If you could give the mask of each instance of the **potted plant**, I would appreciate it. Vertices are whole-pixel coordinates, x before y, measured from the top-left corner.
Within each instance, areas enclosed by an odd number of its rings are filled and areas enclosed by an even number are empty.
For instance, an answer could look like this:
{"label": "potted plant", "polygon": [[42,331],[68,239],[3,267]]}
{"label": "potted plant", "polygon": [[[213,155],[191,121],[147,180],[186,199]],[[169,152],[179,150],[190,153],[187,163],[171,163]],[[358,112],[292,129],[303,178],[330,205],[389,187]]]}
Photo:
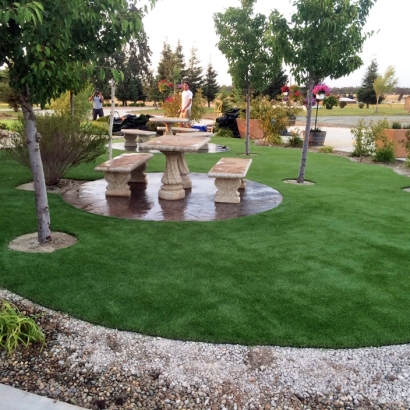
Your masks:
{"label": "potted plant", "polygon": [[323,106],[327,109],[331,109],[335,106],[337,106],[339,101],[338,98],[338,97],[333,94],[327,94],[323,100]]}
{"label": "potted plant", "polygon": [[[300,90],[300,86],[295,84],[290,86],[285,85],[281,87],[281,91],[284,97],[279,98],[290,106],[296,106],[301,105],[303,100],[304,96]],[[296,116],[293,112],[289,114],[289,125],[291,126],[295,125],[296,121]]]}
{"label": "potted plant", "polygon": [[[315,123],[314,127],[310,129],[309,138],[309,146],[323,146],[325,141],[326,131],[322,131],[317,125],[317,121],[318,109],[319,104],[317,100],[324,100],[327,93],[329,96],[330,89],[327,85],[322,83],[323,84],[317,84],[313,89],[313,94],[315,95],[316,111]],[[313,100],[312,103],[313,106]]]}

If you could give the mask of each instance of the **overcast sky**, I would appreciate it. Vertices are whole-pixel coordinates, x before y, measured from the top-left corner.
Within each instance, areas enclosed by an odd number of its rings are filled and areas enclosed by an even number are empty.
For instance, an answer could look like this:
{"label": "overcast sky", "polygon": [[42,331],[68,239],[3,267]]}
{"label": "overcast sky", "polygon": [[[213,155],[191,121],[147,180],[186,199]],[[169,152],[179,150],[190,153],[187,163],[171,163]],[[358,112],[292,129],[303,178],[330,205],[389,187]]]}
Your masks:
{"label": "overcast sky", "polygon": [[[209,60],[218,74],[218,84],[223,85],[231,85],[231,76],[227,73],[228,67],[226,59],[216,47],[218,39],[215,33],[213,14],[217,12],[222,12],[229,7],[240,7],[240,0],[158,0],[154,9],[150,11],[144,19],[144,26],[149,39],[149,45],[153,53],[152,58],[152,68],[156,71],[164,41],[170,44],[174,50],[180,39],[187,62],[193,45],[199,50],[197,54],[204,69],[208,66]],[[348,76],[335,80],[326,79],[326,83],[331,86],[356,86],[360,85],[366,69],[374,56],[378,63],[380,74],[383,74],[388,65],[395,66],[399,86],[410,87],[410,60],[408,44],[410,37],[408,18],[410,0],[378,0],[371,10],[365,31],[374,30],[379,32],[365,42],[363,51],[361,55],[364,63],[362,67]],[[291,0],[258,0],[254,10],[268,16],[271,10],[276,9],[285,16],[289,16],[292,9]]]}

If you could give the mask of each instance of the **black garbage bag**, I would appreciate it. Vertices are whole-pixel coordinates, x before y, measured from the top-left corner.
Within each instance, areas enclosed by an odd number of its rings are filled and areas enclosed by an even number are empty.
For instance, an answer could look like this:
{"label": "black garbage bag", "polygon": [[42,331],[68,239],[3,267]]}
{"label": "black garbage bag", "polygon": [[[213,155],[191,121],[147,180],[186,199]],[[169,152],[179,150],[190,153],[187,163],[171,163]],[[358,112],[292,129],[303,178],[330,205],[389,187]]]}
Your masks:
{"label": "black garbage bag", "polygon": [[240,109],[238,108],[233,108],[231,109],[226,111],[223,116],[220,117],[215,120],[218,126],[218,128],[227,128],[231,130],[235,138],[240,138],[240,136],[236,121],[237,120],[235,119],[239,117]]}
{"label": "black garbage bag", "polygon": [[113,128],[112,132],[118,132],[124,129],[135,129],[148,130],[146,125],[148,121],[151,116],[143,114],[139,115],[128,114],[122,117],[114,117]]}

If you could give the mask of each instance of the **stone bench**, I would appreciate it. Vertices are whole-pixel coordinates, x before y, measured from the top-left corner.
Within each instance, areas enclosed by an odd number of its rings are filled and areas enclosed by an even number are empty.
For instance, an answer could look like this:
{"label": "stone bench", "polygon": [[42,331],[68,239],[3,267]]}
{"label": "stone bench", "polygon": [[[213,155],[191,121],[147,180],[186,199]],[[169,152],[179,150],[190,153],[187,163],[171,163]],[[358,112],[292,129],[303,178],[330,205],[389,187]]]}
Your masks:
{"label": "stone bench", "polygon": [[215,185],[218,190],[215,196],[215,202],[232,203],[240,203],[240,195],[237,189],[245,189],[245,184],[244,179],[253,159],[225,158],[221,158],[208,173],[208,177],[215,178]]}
{"label": "stone bench", "polygon": [[131,148],[135,148],[137,146],[137,142],[136,140],[138,137],[138,142],[144,142],[148,141],[151,137],[156,136],[156,132],[136,129],[122,129],[121,131],[124,135],[125,141],[124,145],[126,149],[127,147]]}
{"label": "stone bench", "polygon": [[127,197],[131,196],[131,191],[128,183],[141,183],[148,184],[147,176],[144,172],[146,168],[146,164],[154,155],[150,153],[136,153],[134,154],[123,154],[99,165],[94,168],[97,171],[105,172],[104,177],[108,184],[105,192],[106,196],[116,196]]}
{"label": "stone bench", "polygon": [[[172,131],[174,135],[178,132],[183,133],[189,133],[198,132],[198,130],[192,128],[176,127],[171,127]],[[156,130],[161,131],[165,132],[166,128],[166,127],[165,127],[160,126],[156,128],[158,129]]]}

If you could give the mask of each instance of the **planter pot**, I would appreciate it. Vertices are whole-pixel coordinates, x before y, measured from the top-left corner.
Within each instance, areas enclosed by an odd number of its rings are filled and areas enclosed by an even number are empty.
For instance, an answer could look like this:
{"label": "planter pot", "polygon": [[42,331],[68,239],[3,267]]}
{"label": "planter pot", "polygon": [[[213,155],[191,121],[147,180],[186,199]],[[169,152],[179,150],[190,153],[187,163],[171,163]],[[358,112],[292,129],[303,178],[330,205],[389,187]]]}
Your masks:
{"label": "planter pot", "polygon": [[[254,140],[263,138],[263,132],[259,126],[259,120],[255,119],[251,119],[250,122],[250,139]],[[237,118],[236,120],[239,132],[241,138],[245,138],[246,134],[246,120]]]}
{"label": "planter pot", "polygon": [[311,131],[309,134],[309,140],[308,145],[311,146],[323,146],[325,141],[326,133],[326,131],[315,131],[317,132]]}
{"label": "planter pot", "polygon": [[[404,145],[401,141],[406,140],[405,133],[410,130],[406,129],[385,129],[384,132],[387,137],[389,141],[393,141],[394,145],[393,150],[394,148],[394,156],[397,158],[406,158],[407,156],[406,149],[405,151]],[[381,148],[382,144],[380,141],[376,141],[376,146]]]}

